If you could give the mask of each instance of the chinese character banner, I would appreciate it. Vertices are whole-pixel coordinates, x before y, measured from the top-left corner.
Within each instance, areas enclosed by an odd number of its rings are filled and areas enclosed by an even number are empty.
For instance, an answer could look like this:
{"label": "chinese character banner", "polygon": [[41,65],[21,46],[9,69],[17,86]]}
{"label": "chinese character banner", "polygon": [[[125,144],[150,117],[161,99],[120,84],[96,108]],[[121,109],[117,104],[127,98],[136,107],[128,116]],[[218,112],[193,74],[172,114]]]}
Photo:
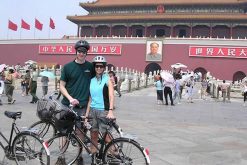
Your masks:
{"label": "chinese character banner", "polygon": [[204,57],[216,57],[233,58],[247,58],[247,47],[236,47],[218,46],[190,46],[189,49],[189,56]]}
{"label": "chinese character banner", "polygon": [[[56,45],[51,44],[49,45],[39,45],[39,54],[60,54],[69,55],[76,54],[76,52],[74,48],[74,45],[68,44],[54,44]],[[92,54],[109,55],[121,55],[122,49],[122,45],[110,44],[102,44],[100,45],[92,44],[88,53],[88,54]]]}

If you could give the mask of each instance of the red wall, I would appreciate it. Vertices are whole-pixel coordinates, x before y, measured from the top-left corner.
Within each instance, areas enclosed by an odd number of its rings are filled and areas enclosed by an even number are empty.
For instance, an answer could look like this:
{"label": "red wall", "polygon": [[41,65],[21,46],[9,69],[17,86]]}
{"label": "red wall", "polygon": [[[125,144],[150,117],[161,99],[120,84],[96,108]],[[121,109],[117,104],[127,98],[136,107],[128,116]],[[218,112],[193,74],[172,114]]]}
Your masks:
{"label": "red wall", "polygon": [[[167,43],[164,40],[163,49],[163,62],[156,62],[162,67],[160,68],[167,70],[171,70],[170,65],[179,62],[187,65],[189,70],[193,70],[199,67],[205,68],[208,72],[209,70],[213,76],[220,79],[232,80],[233,74],[237,72],[237,71],[241,71],[247,74],[247,59],[221,58],[211,58],[189,57],[189,45],[195,45],[195,43],[191,44],[185,44],[177,43],[173,40],[171,43]],[[10,65],[16,65],[17,63],[24,64],[24,62],[30,59],[38,62],[45,63],[53,63],[64,64],[74,59],[76,55],[39,55],[38,52],[39,43],[35,44],[27,43],[20,44],[14,43],[4,44],[0,42],[0,64],[3,63]],[[145,62],[146,54],[146,40],[138,43],[134,42],[129,39],[130,43],[117,40],[117,41],[108,42],[106,43],[122,44],[122,55],[106,55],[108,63],[112,64],[117,67],[126,67],[140,71],[144,72],[145,68],[150,62]],[[88,55],[87,59],[90,61],[95,55]],[[93,43],[103,43],[103,41],[94,40]],[[219,40],[216,44],[220,45],[221,43]],[[206,45],[210,45],[210,42],[206,42]],[[68,41],[69,44],[76,42]],[[42,41],[40,44],[44,44]],[[226,45],[230,47],[232,45]],[[47,44],[47,40],[45,43]],[[234,46],[236,47],[236,43]]]}

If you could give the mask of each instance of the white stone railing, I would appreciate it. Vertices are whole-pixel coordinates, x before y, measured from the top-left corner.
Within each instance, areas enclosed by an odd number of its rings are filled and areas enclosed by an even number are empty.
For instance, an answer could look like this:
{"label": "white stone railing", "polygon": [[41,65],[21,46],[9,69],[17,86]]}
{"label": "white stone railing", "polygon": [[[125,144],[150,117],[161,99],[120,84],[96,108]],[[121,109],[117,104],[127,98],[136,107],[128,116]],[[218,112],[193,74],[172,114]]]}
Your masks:
{"label": "white stone railing", "polygon": [[[115,72],[116,75],[118,79],[118,83],[120,90],[126,92],[130,92],[135,90],[139,90],[139,89],[148,87],[153,86],[154,82],[155,82],[154,77],[156,75],[162,71],[154,71],[153,75],[151,72],[147,75],[143,72],[140,72],[134,69],[121,67],[121,68],[117,67],[116,66],[115,71],[113,67],[109,69]],[[210,91],[210,95],[214,98],[218,99],[219,97],[219,92],[218,88],[219,86],[222,82],[222,80],[219,80],[209,74],[209,75],[206,76],[209,78]],[[225,82],[229,84],[229,88],[227,94],[228,99],[230,100],[232,94],[233,96],[240,97],[241,95],[241,84],[243,83],[234,83],[233,85],[231,81],[227,81]],[[46,67],[42,68],[38,68],[38,69],[39,74],[41,71],[46,70],[53,72],[56,76],[55,83],[55,89],[57,89],[58,87],[57,79],[59,81],[61,69],[49,68]],[[200,98],[201,96],[200,92],[201,90],[201,82],[196,82],[195,85],[194,94],[194,98]],[[164,70],[164,71],[168,72],[172,74],[172,71],[168,70]],[[25,74],[24,70],[19,72]],[[106,69],[106,73],[110,70]],[[62,68],[61,65],[60,68]]]}

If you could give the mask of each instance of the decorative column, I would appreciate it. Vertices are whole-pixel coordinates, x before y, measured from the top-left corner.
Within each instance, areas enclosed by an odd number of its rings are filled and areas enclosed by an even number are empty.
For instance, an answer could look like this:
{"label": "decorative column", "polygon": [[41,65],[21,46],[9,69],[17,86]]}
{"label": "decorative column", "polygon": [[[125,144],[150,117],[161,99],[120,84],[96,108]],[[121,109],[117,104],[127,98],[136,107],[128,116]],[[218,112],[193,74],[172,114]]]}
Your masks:
{"label": "decorative column", "polygon": [[81,35],[80,30],[80,25],[78,25],[77,33],[77,37],[80,37],[80,33]]}
{"label": "decorative column", "polygon": [[144,32],[144,36],[147,37],[147,25],[145,25],[144,30],[145,28]]}
{"label": "decorative column", "polygon": [[213,34],[212,33],[213,28],[212,30],[212,24],[210,24],[210,37],[211,39]]}
{"label": "decorative column", "polygon": [[127,32],[126,36],[129,37],[129,25],[125,25],[127,26],[127,31],[126,34]]}
{"label": "decorative column", "polygon": [[230,38],[233,38],[233,25],[231,23],[230,28]]}
{"label": "decorative column", "polygon": [[111,38],[112,36],[112,25],[110,25],[110,34],[109,34]]}
{"label": "decorative column", "polygon": [[173,32],[174,34],[174,29],[173,25],[171,25],[170,30],[170,36],[173,37],[174,36]]}
{"label": "decorative column", "polygon": [[93,37],[96,37],[96,27],[97,26],[93,25],[93,35],[92,33]]}
{"label": "decorative column", "polygon": [[190,27],[190,37],[193,37],[193,24],[191,24]]}

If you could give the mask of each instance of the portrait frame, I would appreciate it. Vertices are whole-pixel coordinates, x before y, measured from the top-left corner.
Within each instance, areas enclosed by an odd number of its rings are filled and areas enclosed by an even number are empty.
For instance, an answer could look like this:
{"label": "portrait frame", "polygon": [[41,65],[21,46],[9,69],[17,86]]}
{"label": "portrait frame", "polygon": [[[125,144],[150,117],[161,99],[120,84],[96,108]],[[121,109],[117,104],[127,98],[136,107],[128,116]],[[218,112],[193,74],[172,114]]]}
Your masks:
{"label": "portrait frame", "polygon": [[163,42],[160,40],[150,40],[146,42],[146,61],[158,62],[162,62],[162,58],[163,54],[162,55],[163,49]]}

